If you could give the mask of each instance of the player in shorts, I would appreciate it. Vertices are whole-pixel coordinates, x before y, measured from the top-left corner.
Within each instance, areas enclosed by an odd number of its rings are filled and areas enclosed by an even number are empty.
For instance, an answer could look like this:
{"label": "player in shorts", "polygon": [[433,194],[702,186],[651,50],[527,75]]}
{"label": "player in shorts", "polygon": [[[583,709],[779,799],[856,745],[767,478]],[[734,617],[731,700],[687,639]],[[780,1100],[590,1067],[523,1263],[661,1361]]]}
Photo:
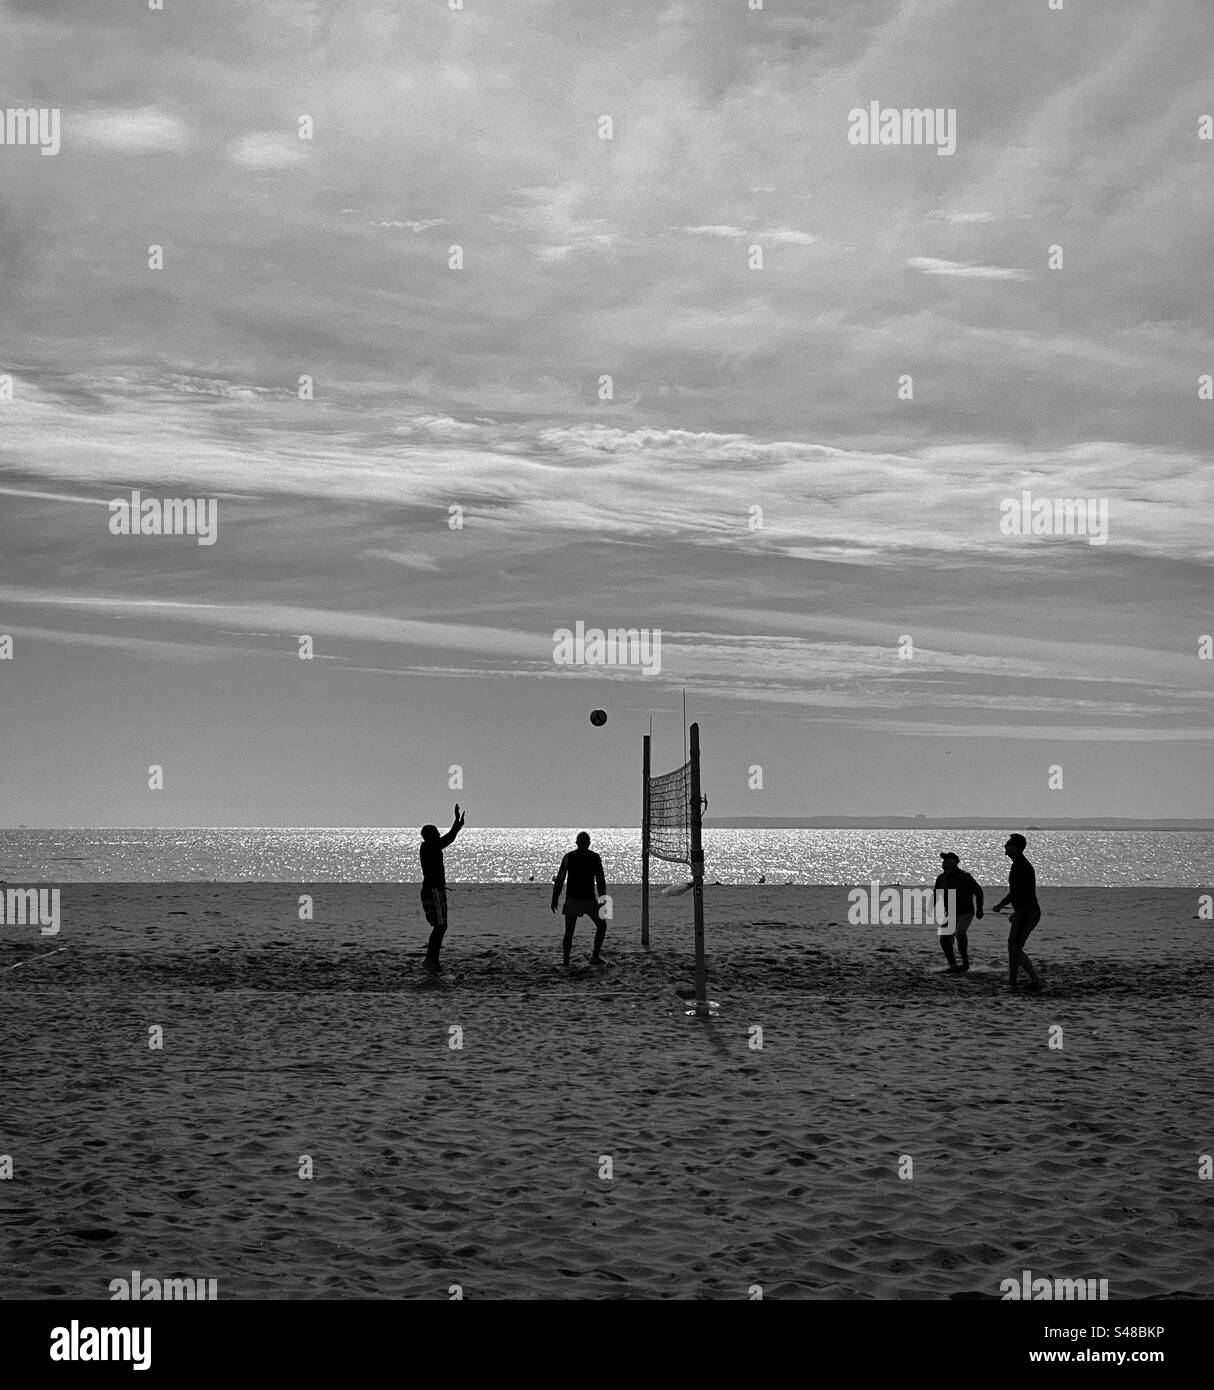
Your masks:
{"label": "player in shorts", "polygon": [[448,921],[445,873],[443,850],[454,841],[465,821],[457,802],[455,806],[455,816],[450,832],[441,836],[436,826],[429,824],[421,827],[422,842],[418,850],[423,876],[420,896],[425,919],[432,929],[429,937],[424,967],[429,973],[438,974],[441,970],[439,956]]}
{"label": "player in shorts", "polygon": [[551,912],[556,913],[562,888],[567,886],[563,910],[565,926],[563,942],[563,962],[568,967],[576,924],[579,917],[586,914],[596,928],[592,962],[602,965],[601,950],[607,928],[600,915],[600,898],[606,895],[605,875],[600,855],[590,850],[591,837],[584,830],[576,836],[576,847],[565,855],[555,878],[551,903]]}
{"label": "player in shorts", "polygon": [[[956,895],[953,931],[939,938],[951,971],[961,974],[969,970],[968,941],[968,927],[976,915],[980,920],[983,916],[983,890],[970,874],[959,869],[959,856],[952,851],[940,854],[942,869],[935,882],[934,889],[936,893],[954,891]],[[958,966],[954,953],[954,941],[960,953],[961,962]]]}

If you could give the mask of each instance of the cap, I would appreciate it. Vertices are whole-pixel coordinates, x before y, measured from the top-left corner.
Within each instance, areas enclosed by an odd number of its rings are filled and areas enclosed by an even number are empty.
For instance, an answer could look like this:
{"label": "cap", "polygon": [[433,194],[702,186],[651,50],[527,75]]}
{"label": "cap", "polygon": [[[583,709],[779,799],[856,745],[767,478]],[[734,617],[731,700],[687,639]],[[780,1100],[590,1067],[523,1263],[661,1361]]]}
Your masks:
{"label": "cap", "polygon": [[939,856],[943,861],[952,860],[959,863],[959,856],[954,852],[949,851],[943,852]]}

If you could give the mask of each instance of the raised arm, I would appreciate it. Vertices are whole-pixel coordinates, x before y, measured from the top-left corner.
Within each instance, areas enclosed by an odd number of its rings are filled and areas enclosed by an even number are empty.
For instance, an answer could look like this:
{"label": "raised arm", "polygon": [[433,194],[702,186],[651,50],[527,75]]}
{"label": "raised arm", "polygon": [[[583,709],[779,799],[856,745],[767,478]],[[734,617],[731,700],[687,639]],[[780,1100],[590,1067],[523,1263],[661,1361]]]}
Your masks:
{"label": "raised arm", "polygon": [[440,847],[445,848],[453,842],[464,824],[465,818],[460,812],[459,804],[457,803],[454,809],[454,819],[451,830],[439,840]]}

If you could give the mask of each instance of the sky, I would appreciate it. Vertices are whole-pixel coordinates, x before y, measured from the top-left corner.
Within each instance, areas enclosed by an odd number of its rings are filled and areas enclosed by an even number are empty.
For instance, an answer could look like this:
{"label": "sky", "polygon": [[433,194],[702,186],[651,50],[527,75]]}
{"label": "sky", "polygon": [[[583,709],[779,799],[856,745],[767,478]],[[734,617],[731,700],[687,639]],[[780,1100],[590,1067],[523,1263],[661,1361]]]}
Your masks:
{"label": "sky", "polygon": [[[1207,0],[1024,0],[767,0],[758,11],[742,0],[353,0],[167,1],[161,13],[119,0],[0,0],[0,107],[61,111],[60,150],[0,144],[0,825],[414,825],[466,806],[469,825],[636,824],[642,736],[653,720],[655,772],[683,761],[682,691],[701,731],[710,814],[1060,817],[1211,815],[1214,663],[1199,654],[1214,625],[1212,423],[1199,378],[1213,372],[1214,148],[1200,122],[1214,112],[1214,17]],[[553,633],[576,625],[660,632],[660,670],[558,663]],[[131,496],[215,501],[217,536],[112,534],[110,502]],[[955,112],[956,146],[852,143],[851,112],[874,104]],[[1005,503],[1023,496],[1104,504],[1108,536],[1007,534]]]}

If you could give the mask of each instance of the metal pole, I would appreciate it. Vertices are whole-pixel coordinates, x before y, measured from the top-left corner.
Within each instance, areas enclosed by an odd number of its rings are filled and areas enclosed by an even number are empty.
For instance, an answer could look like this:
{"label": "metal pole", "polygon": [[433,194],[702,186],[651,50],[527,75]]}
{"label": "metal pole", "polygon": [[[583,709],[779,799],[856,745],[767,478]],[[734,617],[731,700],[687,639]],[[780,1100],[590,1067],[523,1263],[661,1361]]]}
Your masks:
{"label": "metal pole", "polygon": [[643,800],[642,809],[641,924],[641,946],[649,947],[649,849],[650,827],[649,791],[651,748],[651,736],[647,734],[643,739]]}
{"label": "metal pole", "polygon": [[691,868],[693,876],[693,892],[696,966],[696,999],[697,1011],[707,1012],[707,992],[703,908],[703,864],[701,810],[699,732],[698,723],[693,723],[690,730],[691,838]]}

